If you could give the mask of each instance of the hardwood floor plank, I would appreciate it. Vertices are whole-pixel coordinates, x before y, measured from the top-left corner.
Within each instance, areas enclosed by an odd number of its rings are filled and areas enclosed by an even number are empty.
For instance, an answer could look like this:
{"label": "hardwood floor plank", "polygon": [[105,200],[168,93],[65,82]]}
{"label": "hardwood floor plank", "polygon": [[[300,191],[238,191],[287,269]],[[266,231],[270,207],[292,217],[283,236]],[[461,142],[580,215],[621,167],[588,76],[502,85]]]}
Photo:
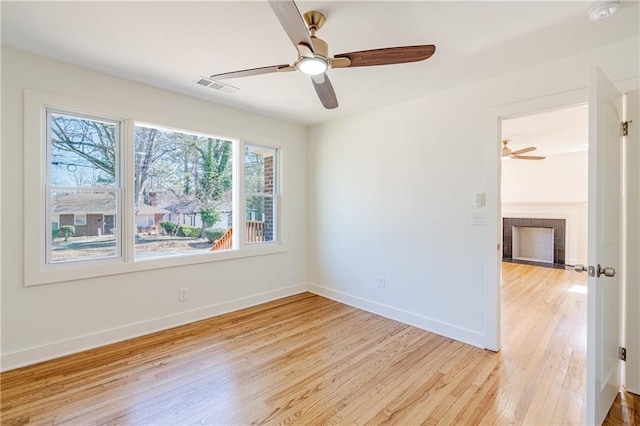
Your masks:
{"label": "hardwood floor plank", "polygon": [[[503,265],[503,350],[495,354],[308,293],[289,297],[228,314],[1,374],[0,383],[2,388],[0,416],[1,424],[138,425],[346,424],[585,424],[586,294],[572,290],[584,288],[585,278],[576,272],[512,264]],[[609,425],[638,425],[638,398],[628,393],[620,395],[605,423]]]}

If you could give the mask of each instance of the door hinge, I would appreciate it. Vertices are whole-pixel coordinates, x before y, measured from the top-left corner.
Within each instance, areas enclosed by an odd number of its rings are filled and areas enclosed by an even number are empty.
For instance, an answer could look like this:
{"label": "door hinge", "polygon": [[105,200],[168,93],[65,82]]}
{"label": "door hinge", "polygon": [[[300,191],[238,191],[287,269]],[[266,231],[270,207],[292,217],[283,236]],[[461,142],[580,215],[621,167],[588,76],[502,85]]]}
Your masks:
{"label": "door hinge", "polygon": [[628,135],[628,131],[629,123],[633,121],[624,121],[626,122],[621,122],[621,130],[622,136],[626,136]]}
{"label": "door hinge", "polygon": [[626,348],[622,347],[619,347],[618,350],[618,359],[624,361],[626,361]]}

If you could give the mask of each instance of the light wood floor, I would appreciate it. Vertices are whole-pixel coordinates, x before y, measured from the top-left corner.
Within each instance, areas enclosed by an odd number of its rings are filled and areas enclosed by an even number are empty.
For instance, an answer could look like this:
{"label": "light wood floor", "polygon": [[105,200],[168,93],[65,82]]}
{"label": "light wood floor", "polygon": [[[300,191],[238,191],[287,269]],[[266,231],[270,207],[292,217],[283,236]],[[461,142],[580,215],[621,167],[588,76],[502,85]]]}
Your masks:
{"label": "light wood floor", "polygon": [[585,371],[586,295],[576,290],[584,289],[584,276],[574,272],[505,263],[503,297],[504,349],[499,353],[482,350],[307,293],[208,320],[1,374],[1,419],[2,425],[35,424],[152,425],[206,424],[385,424],[585,424]]}

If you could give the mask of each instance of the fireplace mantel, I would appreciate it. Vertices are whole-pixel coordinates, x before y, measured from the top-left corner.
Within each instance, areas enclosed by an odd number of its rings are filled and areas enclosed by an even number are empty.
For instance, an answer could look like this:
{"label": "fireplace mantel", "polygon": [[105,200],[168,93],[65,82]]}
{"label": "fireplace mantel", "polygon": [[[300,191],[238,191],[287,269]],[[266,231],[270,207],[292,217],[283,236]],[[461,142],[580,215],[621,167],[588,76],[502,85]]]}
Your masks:
{"label": "fireplace mantel", "polygon": [[548,219],[564,219],[566,223],[564,246],[565,250],[565,263],[568,265],[574,265],[580,263],[586,263],[587,221],[587,202],[566,203],[550,202],[537,202],[533,203],[502,203],[502,217],[515,218]]}

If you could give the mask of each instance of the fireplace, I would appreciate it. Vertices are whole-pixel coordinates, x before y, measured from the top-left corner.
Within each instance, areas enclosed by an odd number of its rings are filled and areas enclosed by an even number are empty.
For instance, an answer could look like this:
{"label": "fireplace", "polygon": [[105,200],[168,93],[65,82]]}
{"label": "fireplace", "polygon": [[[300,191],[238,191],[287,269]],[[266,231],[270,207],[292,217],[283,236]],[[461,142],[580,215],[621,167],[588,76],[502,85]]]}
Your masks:
{"label": "fireplace", "polygon": [[551,265],[564,266],[565,262],[565,239],[566,219],[509,218],[503,218],[503,260],[516,262]]}
{"label": "fireplace", "polygon": [[554,229],[551,227],[530,227],[512,226],[512,258],[516,260],[521,260],[548,263],[554,263]]}

